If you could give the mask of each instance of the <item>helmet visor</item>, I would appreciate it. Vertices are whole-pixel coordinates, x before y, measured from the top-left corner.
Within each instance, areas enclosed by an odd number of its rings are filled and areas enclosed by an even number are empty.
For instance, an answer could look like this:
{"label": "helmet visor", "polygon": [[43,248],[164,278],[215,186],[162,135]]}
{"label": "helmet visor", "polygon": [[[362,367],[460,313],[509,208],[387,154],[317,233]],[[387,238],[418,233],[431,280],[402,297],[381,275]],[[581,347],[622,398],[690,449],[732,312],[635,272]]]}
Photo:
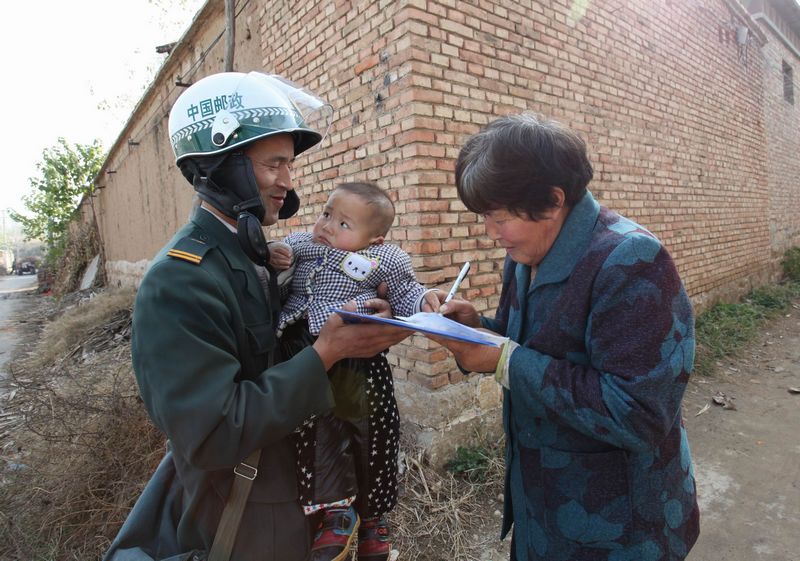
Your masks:
{"label": "helmet visor", "polygon": [[[271,87],[280,91],[291,104],[299,116],[303,127],[298,127],[296,132],[299,133],[297,153],[303,152],[308,153],[315,151],[321,147],[328,134],[332,122],[333,112],[332,106],[308,90],[279,75],[268,75],[252,72],[248,75],[248,79],[264,80]],[[303,128],[308,129],[318,134],[319,137],[303,136]]]}

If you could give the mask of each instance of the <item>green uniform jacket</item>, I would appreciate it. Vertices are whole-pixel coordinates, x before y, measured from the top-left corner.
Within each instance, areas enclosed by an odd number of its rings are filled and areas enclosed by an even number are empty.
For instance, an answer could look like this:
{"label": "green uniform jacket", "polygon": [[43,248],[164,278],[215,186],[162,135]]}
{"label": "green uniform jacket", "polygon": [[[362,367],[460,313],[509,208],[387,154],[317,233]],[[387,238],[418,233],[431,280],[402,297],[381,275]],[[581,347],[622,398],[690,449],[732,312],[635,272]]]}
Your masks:
{"label": "green uniform jacket", "polygon": [[185,490],[176,516],[178,550],[209,550],[232,482],[234,467],[257,448],[263,448],[258,473],[240,527],[232,560],[303,560],[309,549],[309,529],[298,502],[294,446],[289,434],[307,418],[331,410],[334,402],[324,365],[310,346],[290,360],[268,367],[276,350],[275,318],[252,264],[241,249],[236,236],[211,214],[199,208],[191,222],[182,228],[154,260],[139,289],[134,309],[132,344],[133,363],[142,398],[152,420],[170,439],[176,474]]}

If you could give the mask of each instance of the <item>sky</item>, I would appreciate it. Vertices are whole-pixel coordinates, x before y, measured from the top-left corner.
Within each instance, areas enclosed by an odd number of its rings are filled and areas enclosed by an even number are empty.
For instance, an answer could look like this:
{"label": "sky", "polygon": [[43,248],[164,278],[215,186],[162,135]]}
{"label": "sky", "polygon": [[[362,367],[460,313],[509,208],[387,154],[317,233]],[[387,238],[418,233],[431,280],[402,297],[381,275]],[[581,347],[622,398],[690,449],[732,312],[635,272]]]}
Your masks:
{"label": "sky", "polygon": [[166,55],[154,52],[156,46],[176,41],[189,26],[204,0],[41,0],[37,2],[14,2],[6,5],[0,43],[3,77],[0,89],[0,107],[3,113],[0,137],[0,160],[3,164],[3,176],[0,182],[0,214],[10,208],[25,213],[21,197],[30,190],[29,178],[38,176],[36,165],[41,159],[43,150],[56,145],[59,136],[71,143],[89,144],[98,138],[107,150],[117,137],[128,117]]}

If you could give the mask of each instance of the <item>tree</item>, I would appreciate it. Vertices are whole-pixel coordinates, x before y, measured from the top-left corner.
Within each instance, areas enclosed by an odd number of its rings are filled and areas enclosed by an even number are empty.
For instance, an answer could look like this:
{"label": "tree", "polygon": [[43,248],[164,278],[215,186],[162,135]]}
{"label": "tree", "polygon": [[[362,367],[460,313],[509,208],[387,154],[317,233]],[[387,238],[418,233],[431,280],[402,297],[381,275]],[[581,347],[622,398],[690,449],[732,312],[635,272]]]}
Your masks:
{"label": "tree", "polygon": [[31,192],[23,197],[23,203],[32,216],[25,216],[13,210],[8,214],[21,225],[27,239],[41,239],[47,248],[47,260],[51,263],[61,255],[66,239],[67,230],[82,198],[92,194],[94,189],[94,180],[106,155],[99,140],[87,145],[78,144],[70,145],[64,138],[59,138],[56,145],[43,151],[42,159],[37,165],[41,177],[30,178]]}

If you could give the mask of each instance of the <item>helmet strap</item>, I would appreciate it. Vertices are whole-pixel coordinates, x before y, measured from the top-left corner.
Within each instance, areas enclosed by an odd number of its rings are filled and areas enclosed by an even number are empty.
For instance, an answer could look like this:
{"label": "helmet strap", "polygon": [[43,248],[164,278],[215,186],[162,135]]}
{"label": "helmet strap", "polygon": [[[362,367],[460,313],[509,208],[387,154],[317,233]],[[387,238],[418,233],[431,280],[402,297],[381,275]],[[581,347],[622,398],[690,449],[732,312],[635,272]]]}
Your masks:
{"label": "helmet strap", "polygon": [[267,267],[269,259],[269,252],[265,237],[263,233],[261,221],[248,211],[243,211],[238,214],[237,221],[237,238],[242,249],[249,259],[258,265]]}
{"label": "helmet strap", "polygon": [[250,209],[260,209],[263,214],[263,204],[260,197],[255,197],[234,206],[233,208],[237,213],[237,237],[241,247],[245,254],[257,265],[265,266],[268,264],[269,252],[265,237],[263,233],[261,220],[252,213]]}
{"label": "helmet strap", "polygon": [[266,211],[261,199],[250,159],[240,151],[236,151],[216,156],[189,158],[182,161],[179,165],[184,176],[190,181],[200,197],[230,218],[237,220],[240,210],[247,210],[257,218],[262,221]]}

